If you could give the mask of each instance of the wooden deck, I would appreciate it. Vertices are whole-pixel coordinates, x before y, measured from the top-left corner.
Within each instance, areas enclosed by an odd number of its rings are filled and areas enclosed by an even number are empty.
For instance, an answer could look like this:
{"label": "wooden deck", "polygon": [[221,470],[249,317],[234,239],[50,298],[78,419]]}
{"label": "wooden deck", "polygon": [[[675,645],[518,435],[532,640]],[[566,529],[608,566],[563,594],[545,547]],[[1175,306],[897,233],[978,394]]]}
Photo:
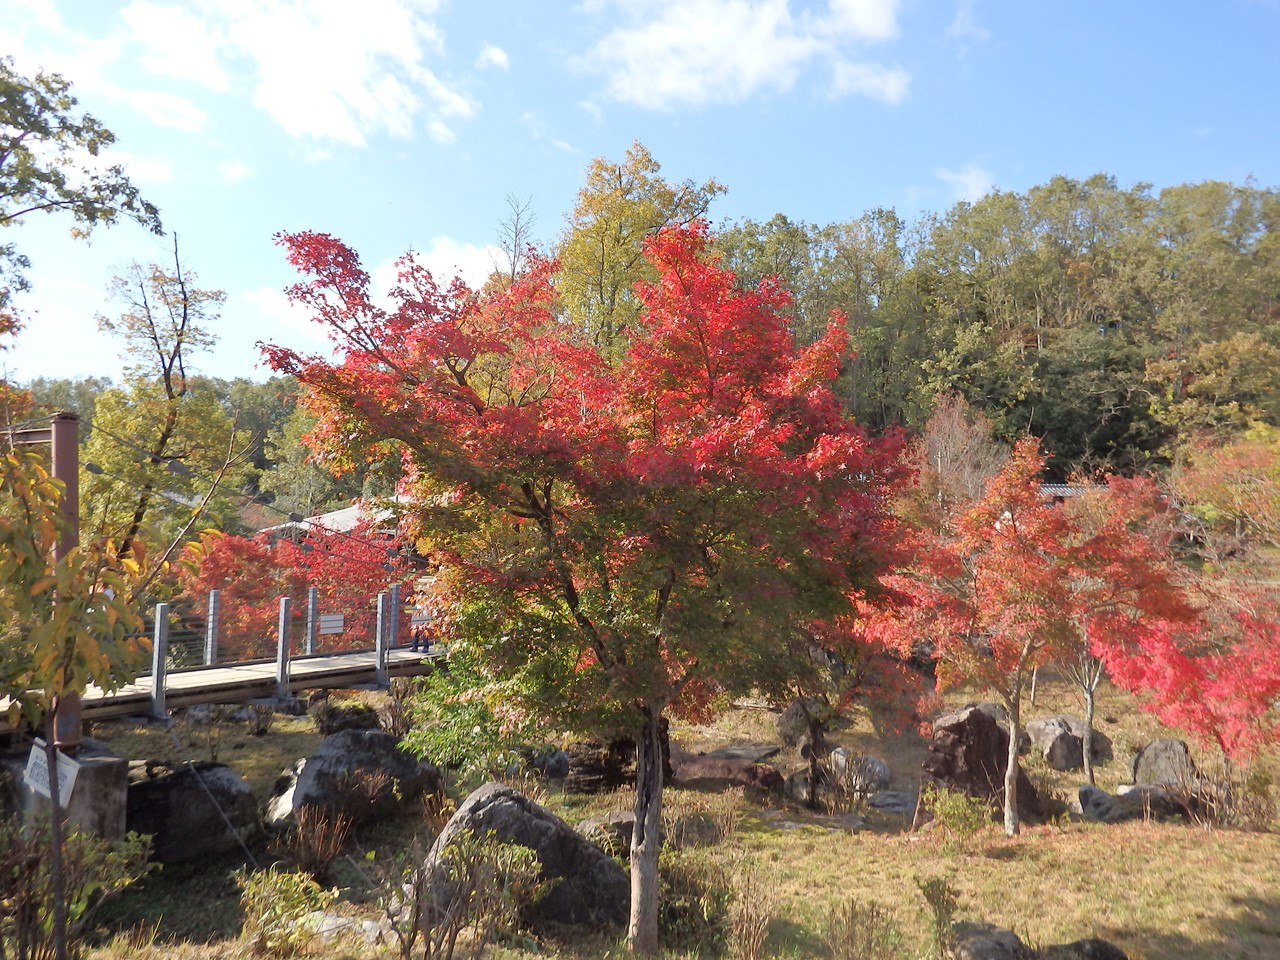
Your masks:
{"label": "wooden deck", "polygon": [[[254,662],[172,670],[167,673],[163,700],[165,713],[176,708],[209,703],[239,703],[255,700],[269,700],[279,695],[278,664],[274,659]],[[292,657],[289,661],[287,688],[291,692],[313,689],[337,689],[376,684],[378,680],[377,655],[373,650],[334,654]],[[129,716],[153,715],[153,682],[148,675],[108,695],[93,685],[83,694],[83,718],[90,721]],[[386,677],[419,676],[429,674],[444,655],[438,652],[424,653],[399,648],[386,651]]]}

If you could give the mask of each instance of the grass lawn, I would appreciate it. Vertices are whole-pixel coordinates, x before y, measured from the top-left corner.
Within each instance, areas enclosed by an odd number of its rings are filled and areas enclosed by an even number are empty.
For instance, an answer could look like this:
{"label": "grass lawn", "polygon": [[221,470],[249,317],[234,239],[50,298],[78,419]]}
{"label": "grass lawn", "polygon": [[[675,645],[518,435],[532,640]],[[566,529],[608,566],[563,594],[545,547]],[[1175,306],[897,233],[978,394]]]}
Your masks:
{"label": "grass lawn", "polygon": [[[1140,960],[1200,960],[1205,957],[1275,960],[1280,953],[1280,823],[1265,833],[1150,822],[1105,826],[1065,818],[1008,840],[994,824],[963,843],[936,832],[910,833],[901,818],[865,812],[857,824],[845,813],[821,815],[780,803],[738,798],[737,827],[724,839],[686,854],[733,883],[748,878],[772,916],[765,956],[831,957],[824,933],[832,910],[852,902],[881,905],[903,933],[908,956],[928,956],[930,914],[918,884],[943,878],[958,896],[957,917],[1008,926],[1033,946],[1102,936]],[[96,947],[89,955],[100,959],[238,956],[239,904],[233,876],[245,857],[232,856],[205,864],[167,867],[148,878],[111,907],[108,917],[117,930],[145,929],[147,935]],[[211,737],[209,729],[179,724],[174,732],[116,727],[95,732],[132,757],[208,760],[213,752],[240,772],[264,800],[278,773],[320,742],[308,719],[278,717],[268,735],[253,738],[231,722]],[[1108,790],[1128,780],[1131,750],[1155,737],[1173,735],[1135,707],[1128,695],[1104,685],[1098,703],[1098,726],[1115,744],[1115,760],[1098,768],[1098,784]],[[409,835],[426,831],[420,816],[412,813],[358,831],[350,847],[353,857],[334,874],[350,909],[374,915],[363,853],[372,849],[377,860],[404,849]],[[886,732],[857,716],[836,725],[832,740],[888,761],[895,789],[915,790],[926,741],[916,732]],[[776,741],[774,711],[736,708],[709,726],[674,725],[673,734],[688,750],[709,749],[731,743]],[[538,946],[497,945],[490,955],[508,960],[538,957],[617,957],[624,951],[612,940]],[[630,807],[630,796],[570,797],[551,792],[543,799],[571,823],[602,810]],[[1042,677],[1036,707],[1023,706],[1027,719],[1080,708],[1067,685]],[[674,811],[706,810],[723,820],[728,802],[723,796],[668,789],[666,805]],[[1078,774],[1059,774],[1031,761],[1032,780],[1063,800],[1079,787]],[[372,958],[378,949],[349,944],[317,946],[315,956]],[[1254,766],[1275,777],[1280,758],[1273,751]],[[1202,769],[1217,770],[1218,758],[1196,752]],[[270,848],[261,844],[252,851],[262,864],[272,859]],[[953,706],[979,697],[962,691],[948,699]],[[798,757],[784,757],[782,764],[800,767]]]}

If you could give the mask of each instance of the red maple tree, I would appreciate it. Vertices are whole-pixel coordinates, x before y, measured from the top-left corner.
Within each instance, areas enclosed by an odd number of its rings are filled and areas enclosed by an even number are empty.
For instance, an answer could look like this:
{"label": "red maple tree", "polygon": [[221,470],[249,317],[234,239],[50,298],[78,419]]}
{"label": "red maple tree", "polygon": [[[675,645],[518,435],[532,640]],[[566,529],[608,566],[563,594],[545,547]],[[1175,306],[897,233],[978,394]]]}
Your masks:
{"label": "red maple tree", "polygon": [[[209,530],[184,550],[179,576],[184,595],[201,607],[210,589],[220,590],[220,659],[235,660],[275,656],[281,597],[291,598],[293,647],[297,653],[307,608],[308,587],[317,587],[320,612],[344,614],[343,632],[323,638],[324,652],[372,648],[376,626],[376,598],[394,583],[408,584],[414,571],[403,553],[401,539],[378,532],[370,521],[364,520],[350,531],[333,531],[314,524],[299,541],[260,534],[248,538]],[[401,636],[408,638],[407,621],[402,623]]]}
{"label": "red maple tree", "polygon": [[[1154,520],[1164,509],[1150,481],[1113,478],[1105,489],[1077,504],[1057,505],[1041,491],[1044,459],[1034,439],[1019,441],[1009,462],[993,477],[979,501],[945,520],[940,531],[916,530],[911,561],[882,579],[892,592],[890,603],[863,606],[870,637],[905,650],[917,649],[923,641],[937,662],[939,687],[969,681],[998,693],[1008,712],[1012,731],[1020,729],[1022,698],[1033,670],[1052,661],[1065,667],[1084,694],[1087,726],[1091,729],[1093,693],[1101,676],[1100,655],[1120,647],[1130,635],[1152,622],[1189,622],[1196,619],[1168,550],[1168,536],[1154,533]],[[1009,835],[1017,834],[1017,736],[1011,736],[1004,783],[1004,822]],[[1091,736],[1085,736],[1085,752],[1091,749]]]}
{"label": "red maple tree", "polygon": [[273,369],[296,376],[324,413],[321,436],[336,447],[393,441],[403,448],[416,531],[440,562],[439,604],[450,641],[476,651],[518,705],[569,727],[634,735],[638,756],[629,943],[639,953],[657,950],[657,858],[662,789],[660,731],[665,713],[705,709],[717,694],[752,689],[779,691],[810,663],[807,653],[815,633],[846,641],[852,594],[874,588],[891,522],[887,506],[899,476],[894,443],[872,441],[845,418],[831,386],[847,343],[841,318],[812,346],[798,350],[789,330],[787,295],[772,281],[745,291],[712,258],[708,230],[698,225],[658,233],[645,247],[659,280],[636,286],[641,309],[620,350],[607,355],[557,318],[553,262],[538,262],[510,288],[477,296],[457,282],[445,293],[412,261],[404,261],[390,310],[375,304],[355,253],[330,236],[308,233],[282,236],[290,261],[311,278],[290,293],[327,328],[342,354],[339,362],[273,345],[263,348]]}

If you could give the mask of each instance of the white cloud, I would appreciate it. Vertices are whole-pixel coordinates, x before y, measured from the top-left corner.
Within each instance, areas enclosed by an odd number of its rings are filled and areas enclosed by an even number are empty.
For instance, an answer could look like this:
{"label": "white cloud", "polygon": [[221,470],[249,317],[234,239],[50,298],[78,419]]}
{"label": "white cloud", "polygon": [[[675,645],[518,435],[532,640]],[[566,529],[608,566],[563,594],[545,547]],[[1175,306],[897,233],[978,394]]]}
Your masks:
{"label": "white cloud", "polygon": [[485,42],[476,61],[476,66],[482,68],[490,66],[509,71],[509,56],[503,49]]}
{"label": "white cloud", "polygon": [[427,131],[430,137],[438,143],[445,145],[453,144],[456,140],[456,135],[443,121],[437,120],[430,120],[427,125]]}
{"label": "white cloud", "polygon": [[897,0],[829,0],[825,11],[792,13],[792,0],[613,0],[626,23],[604,36],[580,62],[586,69],[604,75],[606,97],[651,109],[739,102],[763,91],[785,91],[794,87],[805,69],[829,60],[837,69],[833,95],[862,94],[897,103],[902,98],[909,78],[905,71],[857,62],[849,54],[854,45],[890,40],[897,35]]}
{"label": "white cloud", "polygon": [[[458,242],[446,236],[436,236],[426,250],[412,252],[414,261],[429,270],[441,289],[446,289],[455,276],[459,277],[472,288],[479,288],[506,256],[496,245],[478,245]],[[371,273],[371,291],[380,298],[397,283],[397,268],[395,260],[378,265]],[[384,306],[390,305],[383,301]]]}
{"label": "white cloud", "polygon": [[219,47],[225,42],[219,29],[190,10],[145,0],[136,0],[120,13],[128,28],[131,40],[141,45],[144,50],[140,63],[148,72],[173,79],[194,81],[210,89],[224,91],[230,88],[229,78],[219,60]]}
{"label": "white cloud", "polygon": [[832,86],[832,97],[855,93],[860,94],[892,104],[898,104],[905,98],[911,76],[899,68],[891,69],[875,64],[840,61],[834,65],[834,74]]}
{"label": "white cloud", "polygon": [[189,100],[169,93],[150,90],[132,90],[104,85],[104,91],[112,93],[127,102],[157,125],[169,127],[188,132],[201,132],[207,120],[207,112]]}
{"label": "white cloud", "polygon": [[[62,22],[50,0],[22,0],[13,21],[0,28],[0,47],[18,54],[25,68],[42,66],[26,42],[29,32],[40,26],[57,37],[56,51],[43,65],[73,77],[78,88],[124,100],[157,123],[194,133],[208,121],[205,111],[175,92],[121,86],[113,71],[127,63],[166,81],[186,81],[215,92],[245,95],[292,136],[318,143],[340,142],[360,146],[376,135],[409,138],[422,129],[447,142],[454,136],[441,122],[473,115],[477,107],[465,90],[433,71],[431,61],[444,55],[444,38],[435,20],[441,0],[160,0],[132,0],[123,7],[107,35],[88,36],[72,22]],[[486,43],[481,55],[489,65],[506,67],[506,52]]]}
{"label": "white cloud", "polygon": [[415,118],[424,113],[429,121],[440,117],[469,116],[474,108],[468,97],[439,79],[426,65],[427,53],[442,50],[442,37],[429,16],[436,11],[436,0],[367,0],[357,5],[344,0],[316,0],[303,4],[278,0],[242,0],[231,7],[205,0],[206,17],[220,25],[231,51],[250,64],[255,86],[253,101],[293,136],[363,145],[369,136],[381,134],[408,138],[416,127]]}
{"label": "white cloud", "polygon": [[991,37],[991,32],[979,24],[974,13],[975,0],[959,0],[955,17],[947,29],[947,36],[960,44],[962,54],[967,52],[970,44],[978,44],[987,42]]}
{"label": "white cloud", "polygon": [[974,202],[989,193],[994,186],[994,176],[975,162],[970,162],[962,170],[954,171],[944,168],[936,168],[935,175],[951,187],[954,201]]}
{"label": "white cloud", "polygon": [[294,305],[283,291],[270,287],[230,292],[222,313],[225,321],[233,323],[240,329],[253,332],[252,340],[279,344],[303,351],[315,351],[327,356],[332,345],[322,325],[315,322],[305,309]]}
{"label": "white cloud", "polygon": [[229,183],[234,183],[245,179],[252,175],[253,171],[251,167],[243,161],[238,159],[231,159],[220,162],[217,169],[219,179]]}
{"label": "white cloud", "polygon": [[520,117],[520,122],[534,139],[546,142],[566,153],[574,154],[579,153],[571,144],[564,140],[553,136],[545,119],[537,111],[525,111]]}

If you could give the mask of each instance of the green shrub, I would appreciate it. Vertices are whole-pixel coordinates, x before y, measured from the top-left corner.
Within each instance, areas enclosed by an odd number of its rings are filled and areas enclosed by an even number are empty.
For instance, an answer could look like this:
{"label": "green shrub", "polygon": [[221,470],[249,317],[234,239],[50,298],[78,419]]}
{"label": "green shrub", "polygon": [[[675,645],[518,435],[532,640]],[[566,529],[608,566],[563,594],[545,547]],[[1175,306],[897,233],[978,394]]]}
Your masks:
{"label": "green shrub", "polygon": [[972,839],[991,824],[991,808],[985,800],[945,787],[941,787],[933,783],[927,783],[924,788],[922,801],[932,814],[936,830],[943,831],[950,853],[966,849]]}
{"label": "green shrub", "polygon": [[[24,824],[17,818],[0,820],[0,956],[12,960],[42,960],[53,956],[53,902],[48,823]],[[150,838],[131,833],[121,842],[111,843],[93,834],[72,831],[64,838],[62,851],[67,908],[67,938],[70,955],[78,956],[93,916],[103,903],[140,879],[149,871]]]}
{"label": "green shrub", "polygon": [[249,952],[254,955],[285,958],[302,952],[314,936],[303,920],[311,912],[327,910],[336,899],[336,891],[326,891],[304,873],[286,870],[273,866],[264,871],[238,873],[236,880],[241,889],[241,901],[245,916],[242,937]]}
{"label": "green shrub", "polygon": [[719,953],[726,943],[730,919],[729,910],[733,897],[733,882],[723,866],[703,853],[663,848],[659,855],[659,924],[662,941],[669,949]]}

